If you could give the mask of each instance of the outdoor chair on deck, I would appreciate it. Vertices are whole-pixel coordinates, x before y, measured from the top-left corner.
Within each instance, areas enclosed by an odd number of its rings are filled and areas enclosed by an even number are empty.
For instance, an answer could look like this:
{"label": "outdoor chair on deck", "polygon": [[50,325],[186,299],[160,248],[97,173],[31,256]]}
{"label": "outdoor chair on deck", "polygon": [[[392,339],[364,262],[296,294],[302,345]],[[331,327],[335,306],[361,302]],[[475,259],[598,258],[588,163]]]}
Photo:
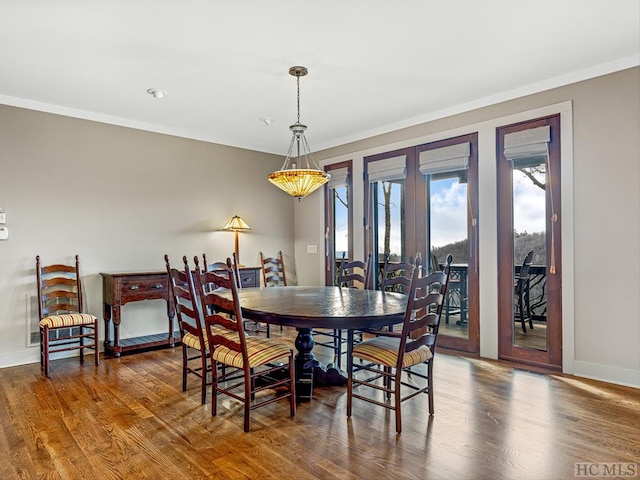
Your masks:
{"label": "outdoor chair on deck", "polygon": [[50,370],[50,357],[52,353],[66,351],[79,350],[80,363],[84,362],[84,349],[94,349],[95,366],[99,366],[98,333],[98,319],[94,315],[83,313],[82,285],[79,270],[79,257],[75,255],[75,266],[60,264],[41,266],[40,257],[36,256],[37,289],[39,300],[40,358],[42,372],[48,377]]}
{"label": "outdoor chair on deck", "polygon": [[[212,370],[212,415],[217,416],[218,396],[225,394],[244,403],[244,432],[250,431],[250,411],[282,399],[289,399],[291,417],[295,416],[296,408],[293,352],[287,345],[272,339],[246,336],[244,332],[244,323],[238,293],[238,288],[234,280],[231,260],[227,259],[227,273],[201,271],[197,257],[195,257],[195,282],[203,313],[209,348]],[[222,287],[208,292],[206,286],[211,283]],[[218,364],[230,367],[220,372],[215,368]],[[240,369],[242,374],[239,378],[236,369]]]}
{"label": "outdoor chair on deck", "polygon": [[[402,331],[379,332],[378,336],[355,344],[348,358],[348,367],[347,417],[351,417],[353,397],[395,411],[396,433],[400,434],[402,429],[401,412],[401,403],[421,393],[428,394],[429,412],[432,416],[434,412],[433,387],[433,363],[439,326],[449,279],[450,265],[453,257],[448,255],[443,271],[434,272],[424,277],[419,276],[422,260],[418,256],[412,277]],[[403,381],[403,373],[411,368],[411,381]],[[364,362],[357,366],[353,363],[356,358]],[[426,364],[424,373],[416,366]],[[424,380],[424,385],[419,385],[419,379]]]}
{"label": "outdoor chair on deck", "polygon": [[[365,261],[356,260],[348,262],[343,254],[338,280],[338,286],[342,288],[362,288],[366,289],[370,288],[371,278],[371,263],[372,257],[370,252]],[[314,329],[313,333],[316,346],[321,346],[332,349],[334,353],[334,361],[338,368],[341,368],[341,359],[343,351],[342,345],[348,341],[343,336],[342,329]],[[325,338],[328,340],[317,341],[317,337]]]}
{"label": "outdoor chair on deck", "polygon": [[530,278],[529,273],[533,256],[533,250],[529,250],[518,272],[514,278],[514,320],[521,323],[522,330],[526,334],[526,320],[528,319],[530,328],[533,329],[533,323],[530,302]]}

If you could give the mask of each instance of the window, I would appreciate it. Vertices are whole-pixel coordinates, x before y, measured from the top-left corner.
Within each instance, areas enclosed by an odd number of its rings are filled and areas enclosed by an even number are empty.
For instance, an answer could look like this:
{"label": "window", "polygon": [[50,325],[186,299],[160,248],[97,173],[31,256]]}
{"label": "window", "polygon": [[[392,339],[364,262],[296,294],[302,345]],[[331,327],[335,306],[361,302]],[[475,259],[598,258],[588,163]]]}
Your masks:
{"label": "window", "polygon": [[324,170],[331,174],[331,178],[325,187],[325,268],[326,276],[325,280],[327,285],[336,285],[337,262],[341,260],[343,252],[348,259],[353,251],[352,228],[351,167],[352,161],[326,166]]}

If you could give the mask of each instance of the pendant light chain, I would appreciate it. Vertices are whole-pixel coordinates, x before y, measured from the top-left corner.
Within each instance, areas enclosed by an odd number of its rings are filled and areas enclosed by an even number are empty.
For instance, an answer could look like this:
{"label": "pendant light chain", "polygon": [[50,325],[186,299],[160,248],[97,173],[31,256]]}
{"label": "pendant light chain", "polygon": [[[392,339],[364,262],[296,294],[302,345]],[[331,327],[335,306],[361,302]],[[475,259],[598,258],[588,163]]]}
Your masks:
{"label": "pendant light chain", "polygon": [[296,75],[297,85],[297,123],[300,124],[300,75]]}

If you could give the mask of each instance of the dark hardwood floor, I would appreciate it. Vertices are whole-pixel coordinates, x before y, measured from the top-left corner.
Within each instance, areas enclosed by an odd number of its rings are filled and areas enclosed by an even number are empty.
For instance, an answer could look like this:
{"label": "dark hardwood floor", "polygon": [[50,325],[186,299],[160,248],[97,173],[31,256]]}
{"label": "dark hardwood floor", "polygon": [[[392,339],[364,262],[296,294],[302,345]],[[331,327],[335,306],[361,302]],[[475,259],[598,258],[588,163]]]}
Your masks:
{"label": "dark hardwood floor", "polygon": [[89,360],[81,367],[75,358],[53,361],[50,380],[42,376],[38,364],[0,369],[0,479],[13,479],[361,479],[572,479],[576,462],[637,462],[640,457],[640,396],[638,390],[574,377],[523,370],[510,364],[438,352],[435,362],[435,416],[428,417],[426,395],[403,403],[403,434],[396,436],[392,412],[354,399],[354,417],[346,418],[346,388],[340,387],[316,389],[313,402],[300,404],[295,418],[290,418],[287,402],[279,402],[253,412],[252,432],[243,433],[241,405],[224,400],[216,418],[210,416],[210,402],[200,406],[199,384],[192,380],[188,392],[181,392],[181,349],[175,348],[104,359],[98,368]]}

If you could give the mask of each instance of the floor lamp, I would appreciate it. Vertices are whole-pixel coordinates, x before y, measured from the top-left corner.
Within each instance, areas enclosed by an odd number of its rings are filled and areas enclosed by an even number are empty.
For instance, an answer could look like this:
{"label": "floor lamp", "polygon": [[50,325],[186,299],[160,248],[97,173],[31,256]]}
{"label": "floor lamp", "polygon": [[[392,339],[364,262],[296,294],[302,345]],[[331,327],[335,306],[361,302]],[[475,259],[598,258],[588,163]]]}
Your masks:
{"label": "floor lamp", "polygon": [[239,254],[239,231],[247,231],[252,229],[243,219],[236,215],[223,227],[223,230],[232,231],[235,233],[235,253],[237,262],[239,266],[241,266]]}

